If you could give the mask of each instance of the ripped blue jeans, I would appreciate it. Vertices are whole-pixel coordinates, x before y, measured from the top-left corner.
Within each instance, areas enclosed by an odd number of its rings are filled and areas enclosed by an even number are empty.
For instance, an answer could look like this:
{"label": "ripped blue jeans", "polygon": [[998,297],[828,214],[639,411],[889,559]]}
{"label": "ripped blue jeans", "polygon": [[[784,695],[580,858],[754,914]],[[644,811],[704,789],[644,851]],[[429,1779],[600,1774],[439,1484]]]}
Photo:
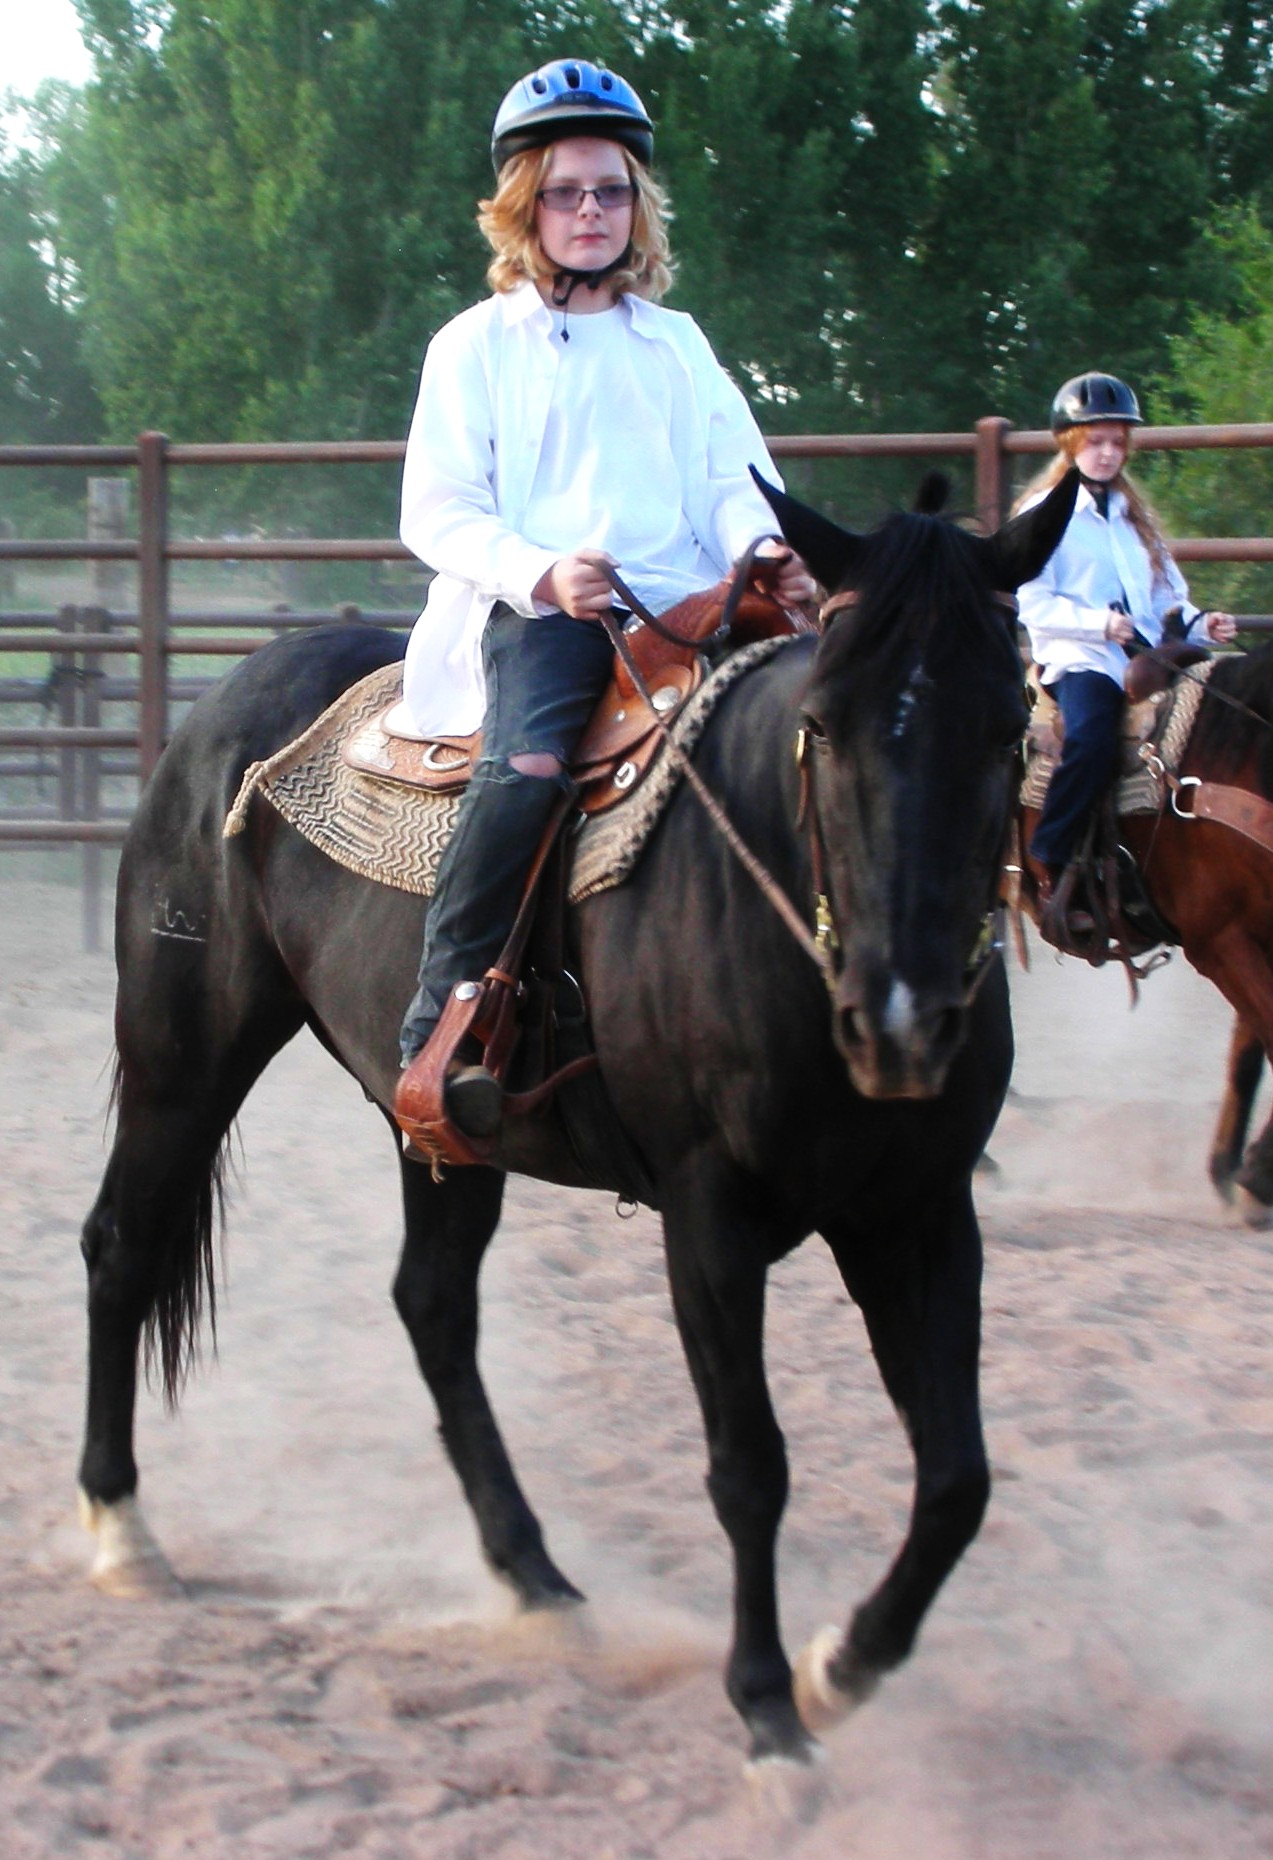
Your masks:
{"label": "ripped blue jeans", "polygon": [[[509,934],[540,836],[559,794],[571,785],[565,770],[612,670],[613,648],[599,622],[574,620],[560,611],[528,618],[497,602],[483,635],[483,662],[487,691],[481,755],[459,810],[452,836],[443,854],[426,916],[418,985],[403,1022],[400,1045],[405,1066],[426,1043],[452,990],[460,980],[478,980],[499,954]],[[552,754],[563,769],[557,778],[528,775],[512,767],[510,758],[530,754]]]}

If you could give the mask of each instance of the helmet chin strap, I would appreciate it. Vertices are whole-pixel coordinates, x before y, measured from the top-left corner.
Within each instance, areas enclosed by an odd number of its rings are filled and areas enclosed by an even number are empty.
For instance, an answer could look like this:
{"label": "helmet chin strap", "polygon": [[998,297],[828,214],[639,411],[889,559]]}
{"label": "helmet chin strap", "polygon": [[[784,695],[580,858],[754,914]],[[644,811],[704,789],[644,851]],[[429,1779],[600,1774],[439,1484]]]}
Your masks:
{"label": "helmet chin strap", "polygon": [[581,285],[594,290],[606,279],[624,267],[630,260],[632,249],[630,241],[615,259],[603,267],[587,270],[565,267],[554,273],[551,297],[552,306],[563,311],[562,341],[566,344],[570,339],[567,323],[570,301],[575,290]]}

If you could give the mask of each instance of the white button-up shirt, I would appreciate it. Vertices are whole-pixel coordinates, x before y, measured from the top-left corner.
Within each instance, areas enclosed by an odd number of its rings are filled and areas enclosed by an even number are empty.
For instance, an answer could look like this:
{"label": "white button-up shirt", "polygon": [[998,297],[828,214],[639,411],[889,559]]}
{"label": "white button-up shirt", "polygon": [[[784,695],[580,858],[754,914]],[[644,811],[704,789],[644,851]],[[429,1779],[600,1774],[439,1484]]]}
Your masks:
{"label": "white button-up shirt", "polygon": [[[587,546],[607,549],[636,593],[657,611],[691,590],[713,585],[753,540],[774,530],[773,516],[748,474],[750,464],[780,483],[750,410],[692,318],[626,294],[612,311],[569,319],[570,343],[560,341],[560,323],[530,283],[483,301],[446,324],[429,343],[404,460],[400,536],[436,574],[407,647],[404,700],[415,727],[427,734],[464,734],[479,728],[486,703],[480,641],[491,606],[499,599],[526,616],[536,611],[532,589],[562,555]],[[578,504],[569,537],[563,529],[562,475],[569,470],[573,447],[577,453]],[[598,379],[614,383],[610,399],[598,398]],[[589,380],[589,368],[610,370]]]}
{"label": "white button-up shirt", "polygon": [[[1073,670],[1091,670],[1105,673],[1121,685],[1128,660],[1121,646],[1105,637],[1109,607],[1122,603],[1138,633],[1152,646],[1161,642],[1163,617],[1170,609],[1180,607],[1191,636],[1202,637],[1204,616],[1188,599],[1187,587],[1174,561],[1164,552],[1166,572],[1159,574],[1128,516],[1123,492],[1110,491],[1107,517],[1102,518],[1086,485],[1079,488],[1073,515],[1058,546],[1040,576],[1018,589],[1020,618],[1028,630],[1032,653],[1045,686]],[[1023,508],[1039,502],[1046,493],[1042,491]]]}

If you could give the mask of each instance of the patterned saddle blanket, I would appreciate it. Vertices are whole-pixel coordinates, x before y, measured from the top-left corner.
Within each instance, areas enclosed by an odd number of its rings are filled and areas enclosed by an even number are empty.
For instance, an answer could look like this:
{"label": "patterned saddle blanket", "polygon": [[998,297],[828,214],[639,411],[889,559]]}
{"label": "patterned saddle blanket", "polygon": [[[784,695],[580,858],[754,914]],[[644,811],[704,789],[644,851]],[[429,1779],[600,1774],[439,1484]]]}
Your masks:
{"label": "patterned saddle blanket", "polygon": [[[303,733],[269,758],[248,767],[222,830],[227,838],[243,831],[253,796],[260,793],[295,829],[330,858],[363,877],[423,897],[431,894],[438,862],[452,830],[463,792],[452,783],[432,792],[376,770],[376,730],[383,732],[383,716],[401,697],[402,665],[399,661],[374,672],[349,689]],[[605,810],[585,817],[572,837],[568,897],[572,905],[620,884],[629,876],[681,778],[679,764],[660,746],[630,793],[617,795]],[[791,636],[760,639],[733,652],[683,700],[669,727],[681,750],[691,755],[720,699],[737,680],[791,643]],[[359,745],[356,757],[347,753],[351,739]]]}

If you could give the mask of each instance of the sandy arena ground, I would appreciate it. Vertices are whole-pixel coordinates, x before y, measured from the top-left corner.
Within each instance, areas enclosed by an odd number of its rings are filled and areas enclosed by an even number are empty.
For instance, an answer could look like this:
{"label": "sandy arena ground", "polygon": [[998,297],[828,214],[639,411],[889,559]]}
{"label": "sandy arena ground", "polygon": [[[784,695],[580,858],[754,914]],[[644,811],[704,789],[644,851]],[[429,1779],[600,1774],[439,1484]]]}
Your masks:
{"label": "sandy arena ground", "polygon": [[[997,1487],[983,1533],[936,1604],[914,1659],[830,1742],[815,1786],[788,1804],[744,1780],[742,1734],[719,1684],[728,1623],[726,1549],[703,1492],[699,1423],[669,1314],[653,1217],[618,1220],[608,1199],[517,1183],[486,1275],[483,1359],[518,1466],[559,1560],[592,1600],[570,1623],[520,1622],[486,1572],[388,1293],[399,1230],[390,1140],[376,1114],[310,1040],[284,1054],[248,1105],[227,1234],[219,1361],[206,1361],[177,1417],[143,1398],[139,1450],[148,1517],[189,1589],[181,1602],[125,1604],[95,1594],[72,1502],[82,1403],[83,1285],[76,1237],[100,1175],[112,984],[110,958],[81,954],[78,897],[10,854],[0,884],[0,1066],[5,1144],[0,1371],[0,1849],[15,1860],[57,1855],[256,1860],[654,1860],[1116,1860],[1273,1856],[1273,1240],[1244,1231],[1213,1199],[1203,1169],[1229,1017],[1218,997],[1179,962],[1152,980],[1133,1014],[1122,978],[1041,955],[1015,982],[1021,1059],[979,1196],[987,1238],[983,1399]],[[813,1241],[774,1275],[769,1362],[794,1474],[782,1556],[785,1635],[792,1650],[875,1583],[899,1541],[911,1488],[904,1442],[828,1257]]]}

